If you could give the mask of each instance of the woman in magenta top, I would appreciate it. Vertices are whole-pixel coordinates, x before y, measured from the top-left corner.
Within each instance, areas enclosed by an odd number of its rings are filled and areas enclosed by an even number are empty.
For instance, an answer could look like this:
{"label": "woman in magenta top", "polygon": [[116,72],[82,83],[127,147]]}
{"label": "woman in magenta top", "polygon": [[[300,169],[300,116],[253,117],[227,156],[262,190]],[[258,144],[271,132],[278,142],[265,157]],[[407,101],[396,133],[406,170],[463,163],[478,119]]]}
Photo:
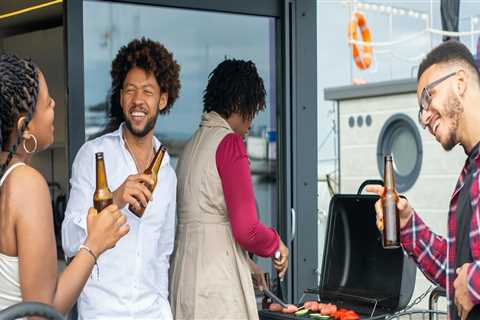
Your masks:
{"label": "woman in magenta top", "polygon": [[178,225],[173,259],[170,296],[172,309],[176,319],[258,319],[251,274],[255,274],[257,282],[264,285],[263,274],[257,265],[249,258],[248,253],[272,258],[280,277],[284,277],[288,264],[288,250],[275,230],[264,225],[258,220],[248,159],[243,141],[256,114],[265,109],[265,88],[253,62],[239,60],[224,60],[211,74],[204,95],[204,112],[200,126],[186,146],[177,166],[177,199]]}

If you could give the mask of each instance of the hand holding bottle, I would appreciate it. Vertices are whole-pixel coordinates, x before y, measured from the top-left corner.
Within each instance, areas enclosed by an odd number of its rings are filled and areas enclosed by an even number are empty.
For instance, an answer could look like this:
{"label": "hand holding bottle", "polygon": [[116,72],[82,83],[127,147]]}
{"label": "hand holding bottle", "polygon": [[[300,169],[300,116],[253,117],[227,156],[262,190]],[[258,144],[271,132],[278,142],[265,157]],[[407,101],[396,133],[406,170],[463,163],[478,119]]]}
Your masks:
{"label": "hand holding bottle", "polygon": [[[410,219],[412,214],[413,214],[413,210],[409,203],[407,199],[400,197],[398,202],[397,207],[399,211],[400,224],[400,228],[402,228],[407,224]],[[377,227],[381,231],[383,231],[383,207],[380,198],[375,204],[376,218]],[[380,196],[384,193],[384,187],[376,185],[366,185],[366,191],[369,192],[374,193]]]}
{"label": "hand holding bottle", "polygon": [[129,226],[127,223],[126,217],[122,214],[116,205],[110,205],[99,213],[93,208],[90,207],[87,218],[87,225],[88,235],[85,244],[88,248],[90,248],[97,257],[108,249],[113,248],[120,239],[129,232]]}

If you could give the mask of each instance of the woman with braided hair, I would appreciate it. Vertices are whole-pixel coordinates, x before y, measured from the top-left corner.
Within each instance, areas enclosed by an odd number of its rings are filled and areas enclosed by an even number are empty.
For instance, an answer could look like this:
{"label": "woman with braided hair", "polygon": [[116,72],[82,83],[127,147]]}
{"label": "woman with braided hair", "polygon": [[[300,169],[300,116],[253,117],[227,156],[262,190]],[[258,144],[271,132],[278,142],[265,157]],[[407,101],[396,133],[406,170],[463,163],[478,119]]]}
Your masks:
{"label": "woman with braided hair", "polygon": [[41,71],[32,62],[7,54],[0,54],[0,231],[0,310],[22,301],[35,301],[50,304],[63,314],[67,313],[75,302],[95,266],[97,257],[108,249],[113,247],[129,230],[126,220],[115,205],[109,206],[99,214],[92,208],[88,212],[88,237],[80,247],[76,256],[61,275],[57,276],[57,256],[52,217],[52,211],[48,186],[42,175],[28,164],[31,157],[35,152],[43,150],[53,143],[54,133],[54,114],[55,102],[49,95],[47,84]]}

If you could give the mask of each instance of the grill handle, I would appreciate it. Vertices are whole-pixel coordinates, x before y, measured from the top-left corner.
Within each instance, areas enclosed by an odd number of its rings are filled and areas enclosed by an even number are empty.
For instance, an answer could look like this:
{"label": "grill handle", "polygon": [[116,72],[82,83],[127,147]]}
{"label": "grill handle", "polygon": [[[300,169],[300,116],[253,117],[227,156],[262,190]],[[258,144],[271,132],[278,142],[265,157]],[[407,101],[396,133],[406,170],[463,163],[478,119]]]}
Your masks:
{"label": "grill handle", "polygon": [[379,185],[383,186],[384,185],[383,180],[377,179],[368,179],[363,182],[358,189],[357,194],[360,195],[365,187],[368,185],[374,184],[375,185]]}

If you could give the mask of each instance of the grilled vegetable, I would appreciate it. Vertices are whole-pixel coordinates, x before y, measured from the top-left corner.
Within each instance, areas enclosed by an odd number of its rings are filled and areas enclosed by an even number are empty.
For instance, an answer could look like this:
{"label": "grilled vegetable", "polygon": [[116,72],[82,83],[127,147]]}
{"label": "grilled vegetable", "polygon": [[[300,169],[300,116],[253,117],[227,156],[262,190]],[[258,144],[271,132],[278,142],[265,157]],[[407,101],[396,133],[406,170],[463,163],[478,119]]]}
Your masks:
{"label": "grilled vegetable", "polygon": [[360,319],[360,318],[358,314],[352,310],[344,309],[340,309],[337,311],[332,315],[335,319],[340,320],[356,320]]}
{"label": "grilled vegetable", "polygon": [[308,309],[304,309],[300,310],[296,312],[295,311],[295,316],[297,316],[301,317],[306,315],[311,311]]}

